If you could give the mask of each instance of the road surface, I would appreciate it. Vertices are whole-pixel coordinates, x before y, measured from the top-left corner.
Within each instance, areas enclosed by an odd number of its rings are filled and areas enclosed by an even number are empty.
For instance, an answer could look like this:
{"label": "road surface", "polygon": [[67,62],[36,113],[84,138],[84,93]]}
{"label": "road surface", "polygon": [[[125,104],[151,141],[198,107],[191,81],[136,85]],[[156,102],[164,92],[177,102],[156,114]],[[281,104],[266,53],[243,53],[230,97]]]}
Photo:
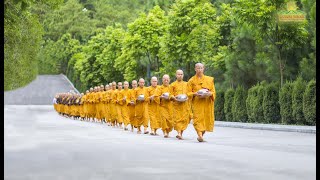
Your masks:
{"label": "road surface", "polygon": [[103,124],[77,121],[60,116],[55,112],[52,106],[39,106],[35,105],[23,106],[5,105],[4,113],[4,178],[8,180],[101,180],[124,180],[128,179],[151,180],[173,179],[178,180],[200,180],[204,179],[223,180],[282,180],[286,179],[295,180],[311,180],[316,179],[316,135],[311,133],[288,132],[221,127],[216,127],[214,132],[205,134],[205,143],[197,143],[196,134],[191,124],[184,134],[185,140],[178,140],[174,137],[177,133],[172,133],[168,139],[163,138],[159,130],[160,136],[154,136],[134,133],[117,128],[113,128]]}

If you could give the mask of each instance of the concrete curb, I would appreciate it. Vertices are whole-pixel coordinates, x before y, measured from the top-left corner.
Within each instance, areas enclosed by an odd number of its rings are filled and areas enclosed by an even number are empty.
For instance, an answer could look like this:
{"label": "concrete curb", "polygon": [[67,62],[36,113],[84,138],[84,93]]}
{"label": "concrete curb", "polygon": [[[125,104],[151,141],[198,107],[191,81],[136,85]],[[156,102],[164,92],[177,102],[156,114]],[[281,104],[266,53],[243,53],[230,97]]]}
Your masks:
{"label": "concrete curb", "polygon": [[73,83],[63,74],[61,72],[60,76],[61,74],[69,83],[75,91],[79,94],[80,94],[78,90],[74,87]]}
{"label": "concrete curb", "polygon": [[233,122],[215,121],[215,126],[220,127],[224,127],[243,128],[248,129],[267,130],[280,131],[291,132],[310,133],[316,134],[316,126],[305,126],[289,125],[271,124],[267,124],[249,123]]}

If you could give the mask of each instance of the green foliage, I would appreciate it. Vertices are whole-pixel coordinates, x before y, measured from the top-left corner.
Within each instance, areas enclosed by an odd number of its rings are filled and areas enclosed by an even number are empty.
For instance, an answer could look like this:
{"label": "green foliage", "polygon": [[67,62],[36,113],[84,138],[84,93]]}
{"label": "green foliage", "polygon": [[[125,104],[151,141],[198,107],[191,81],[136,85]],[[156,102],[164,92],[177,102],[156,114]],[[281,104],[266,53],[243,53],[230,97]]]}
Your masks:
{"label": "green foliage", "polygon": [[292,96],[293,84],[290,82],[285,83],[281,89],[280,88],[279,97],[280,111],[281,119],[283,124],[293,124],[295,123],[294,119],[292,115]]}
{"label": "green foliage", "polygon": [[[163,10],[159,6],[155,6],[147,15],[143,13],[132,23],[128,24],[128,32],[124,40],[121,56],[116,60],[115,65],[117,69],[122,71],[126,80],[130,80],[135,79],[139,77],[147,77],[146,81],[150,82],[149,81],[151,77],[151,71],[159,71],[160,64],[159,55],[160,43],[160,38],[166,30],[166,26],[165,25],[167,21]],[[141,71],[137,71],[138,69],[137,67],[131,68],[124,68],[129,65],[135,65],[147,71],[147,73],[141,73]]]}
{"label": "green foliage", "polygon": [[224,96],[224,112],[226,121],[232,121],[234,120],[232,112],[232,107],[233,101],[235,90],[231,88],[229,89],[227,89]]}
{"label": "green foliage", "polygon": [[303,95],[305,91],[307,83],[300,77],[298,77],[296,81],[293,83],[292,100],[292,115],[296,123],[302,125],[306,123],[305,118],[303,112]]}
{"label": "green foliage", "polygon": [[178,68],[184,70],[185,78],[188,79],[193,75],[193,66],[195,63],[200,61],[206,63],[212,61],[212,58],[216,51],[214,47],[217,47],[220,39],[219,29],[215,23],[216,17],[216,11],[212,4],[206,1],[193,0],[187,1],[178,0],[172,7],[168,15],[168,31],[163,37],[161,42],[160,57],[162,60],[163,67],[159,68],[161,73],[169,73],[169,75],[173,75],[174,71]]}
{"label": "green foliage", "polygon": [[255,86],[251,87],[248,91],[248,95],[246,101],[246,105],[248,118],[248,122],[255,122],[254,115],[253,106],[254,108],[253,103],[253,102],[257,97],[257,86]]}
{"label": "green foliage", "polygon": [[303,95],[303,111],[307,126],[308,125],[316,125],[316,82],[315,80],[311,80],[308,84],[305,91]]}
{"label": "green foliage", "polygon": [[232,116],[235,122],[236,121],[243,122],[247,122],[248,119],[246,106],[247,92],[242,86],[238,86],[235,91],[234,98],[233,96],[232,109]]}
{"label": "green foliage", "polygon": [[24,1],[20,1],[20,3],[15,4],[14,1],[7,0],[6,4],[4,27],[4,90],[10,90],[15,89],[19,87],[24,86],[29,83],[36,78],[38,72],[37,66],[37,62],[35,58],[37,54],[41,40],[41,37],[43,33],[43,30],[36,16],[30,13],[28,9],[23,4],[28,3]]}
{"label": "green foliage", "polygon": [[303,58],[299,65],[300,67],[300,74],[304,80],[309,81],[314,78],[316,77],[316,58],[314,54],[312,52],[309,57]]}
{"label": "green foliage", "polygon": [[262,107],[264,96],[265,81],[261,83],[257,84],[254,89],[255,92],[256,90],[256,95],[253,99],[252,97],[252,106],[251,104],[252,110],[252,119],[256,122],[261,123],[265,122],[263,110],[263,105]]}
{"label": "green foliage", "polygon": [[214,104],[214,110],[215,120],[220,121],[225,121],[224,106],[224,91],[217,91],[216,94],[216,98]]}
{"label": "green foliage", "polygon": [[266,85],[264,89],[263,104],[262,103],[263,109],[264,119],[266,123],[279,123],[281,119],[280,115],[279,98],[279,87],[278,83],[273,83]]}

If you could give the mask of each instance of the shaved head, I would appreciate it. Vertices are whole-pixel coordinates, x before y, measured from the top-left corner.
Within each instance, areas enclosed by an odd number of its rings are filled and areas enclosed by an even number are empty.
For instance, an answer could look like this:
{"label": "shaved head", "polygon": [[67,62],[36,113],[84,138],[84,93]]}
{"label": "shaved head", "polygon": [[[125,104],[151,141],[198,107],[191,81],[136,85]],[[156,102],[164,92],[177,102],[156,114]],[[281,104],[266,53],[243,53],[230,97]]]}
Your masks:
{"label": "shaved head", "polygon": [[137,86],[137,81],[135,80],[133,80],[131,86],[132,84],[132,87],[134,90]]}
{"label": "shaved head", "polygon": [[140,78],[139,81],[139,87],[144,87],[145,81],[143,78]]}
{"label": "shaved head", "polygon": [[183,79],[183,74],[184,76],[182,69],[181,71],[180,69],[176,71],[176,75],[177,81],[182,81]]}
{"label": "shaved head", "polygon": [[195,66],[196,75],[199,77],[202,77],[204,74],[204,70],[205,68],[203,64],[201,63],[196,63]]}
{"label": "shaved head", "polygon": [[150,83],[151,81],[151,85],[152,87],[156,87],[157,85],[157,81],[158,83],[157,77],[154,76],[152,77]]}
{"label": "shaved head", "polygon": [[166,75],[163,75],[162,82],[163,85],[168,86],[170,82],[170,76],[168,74],[164,74]]}

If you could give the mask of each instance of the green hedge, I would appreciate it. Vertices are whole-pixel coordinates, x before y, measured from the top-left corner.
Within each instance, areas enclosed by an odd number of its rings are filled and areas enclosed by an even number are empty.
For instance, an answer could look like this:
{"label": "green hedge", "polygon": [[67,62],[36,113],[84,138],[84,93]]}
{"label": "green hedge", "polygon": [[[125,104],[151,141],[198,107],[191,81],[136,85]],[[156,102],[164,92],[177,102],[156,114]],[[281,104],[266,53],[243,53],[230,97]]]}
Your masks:
{"label": "green hedge", "polygon": [[223,121],[225,120],[224,107],[224,92],[222,91],[217,91],[216,94],[216,96],[214,107],[215,120],[219,121]]}
{"label": "green hedge", "polygon": [[279,94],[279,98],[280,110],[281,120],[283,124],[295,124],[294,117],[293,119],[292,112],[292,96],[293,86],[292,82],[287,82],[287,83],[283,85],[283,86],[280,90]]}
{"label": "green hedge", "polygon": [[232,110],[233,97],[235,92],[234,89],[230,89],[232,88],[228,89],[225,93],[224,98],[224,112],[226,121],[233,121]]}
{"label": "green hedge", "polygon": [[257,86],[254,86],[248,90],[248,95],[246,101],[246,105],[248,118],[248,122],[255,122],[256,120],[254,116],[254,109],[253,111],[254,105],[254,101],[256,100],[257,96]]}
{"label": "green hedge", "polygon": [[265,122],[264,117],[263,108],[262,103],[263,105],[264,89],[265,85],[263,83],[261,84],[256,85],[256,89],[257,93],[256,98],[254,98],[252,102],[253,104],[253,118],[255,121],[256,122],[261,123]]}
{"label": "green hedge", "polygon": [[279,91],[278,84],[276,83],[271,83],[273,84],[266,85],[264,89],[263,104],[262,103],[263,109],[264,119],[266,123],[280,123],[280,119],[281,119],[280,115],[279,96]]}
{"label": "green hedge", "polygon": [[247,122],[247,118],[248,119],[246,106],[247,92],[242,86],[238,86],[235,92],[232,105],[232,114],[234,121]]}
{"label": "green hedge", "polygon": [[306,124],[311,125],[316,125],[316,82],[315,80],[311,80],[308,84],[305,91],[303,95],[303,111],[306,122]]}
{"label": "green hedge", "polygon": [[306,123],[304,116],[303,109],[303,95],[305,90],[306,84],[306,83],[300,76],[294,83],[293,87],[292,98],[292,115],[296,124],[302,125]]}

